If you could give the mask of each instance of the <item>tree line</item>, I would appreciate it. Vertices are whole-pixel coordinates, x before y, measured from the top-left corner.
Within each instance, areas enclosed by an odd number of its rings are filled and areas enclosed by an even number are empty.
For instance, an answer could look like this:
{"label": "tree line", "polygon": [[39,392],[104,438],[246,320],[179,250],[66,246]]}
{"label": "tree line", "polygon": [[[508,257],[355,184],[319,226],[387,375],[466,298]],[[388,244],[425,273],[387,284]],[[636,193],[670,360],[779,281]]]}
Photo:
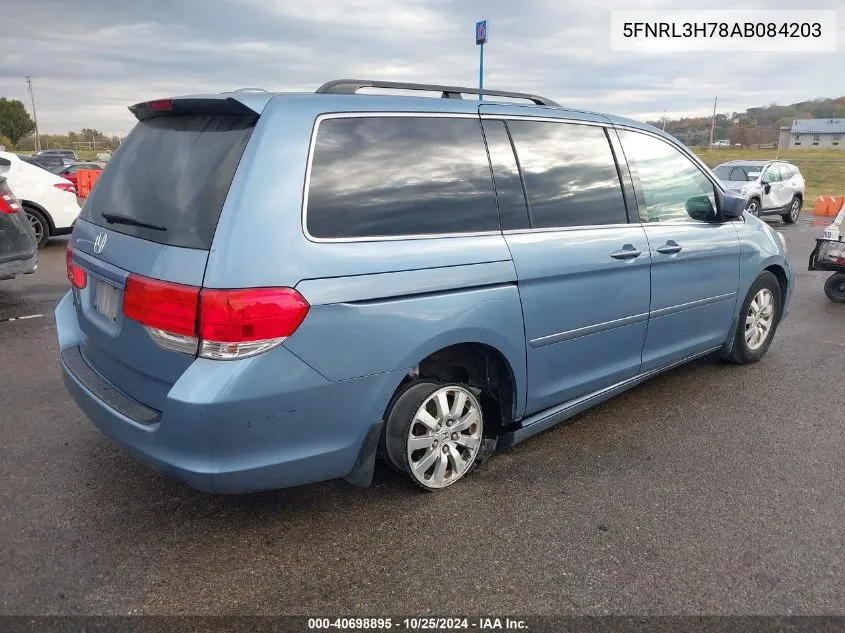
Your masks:
{"label": "tree line", "polygon": [[[4,146],[8,151],[31,151],[35,149],[35,124],[32,118],[21,101],[0,97],[0,146]],[[108,136],[98,130],[89,128],[84,128],[78,132],[69,132],[63,135],[59,134],[39,134],[42,149],[55,148],[74,148],[88,143],[93,148],[115,150],[122,140],[117,136]]]}
{"label": "tree line", "polygon": [[[719,113],[715,116],[714,140],[729,139],[732,144],[740,144],[747,147],[754,145],[777,143],[780,127],[791,127],[794,119],[816,119],[845,118],[845,96],[844,97],[809,100],[784,106],[773,104],[766,106],[749,108],[745,112]],[[689,146],[708,145],[710,140],[711,115],[699,117],[691,117],[665,121],[665,130]],[[664,121],[648,121],[652,126],[663,127]]]}

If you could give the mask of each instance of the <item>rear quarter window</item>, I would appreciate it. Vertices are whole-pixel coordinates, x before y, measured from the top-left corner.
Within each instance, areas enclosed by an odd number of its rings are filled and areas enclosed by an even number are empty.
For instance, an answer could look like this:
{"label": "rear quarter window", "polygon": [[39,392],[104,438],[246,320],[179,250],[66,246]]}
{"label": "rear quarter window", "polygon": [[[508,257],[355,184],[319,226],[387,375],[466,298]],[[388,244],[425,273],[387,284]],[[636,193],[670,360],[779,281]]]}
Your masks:
{"label": "rear quarter window", "polygon": [[[103,171],[84,207],[82,218],[109,229],[162,244],[206,250],[210,248],[219,217],[237,167],[254,128],[257,116],[224,115],[178,115],[149,118],[138,123],[109,162],[109,168]],[[140,225],[107,220],[103,215],[116,214],[135,221]]]}
{"label": "rear quarter window", "polygon": [[450,234],[499,230],[499,223],[491,173],[478,118],[408,116],[392,117],[327,118],[319,122],[314,143],[306,205],[306,229],[310,236],[318,239],[384,237]]}

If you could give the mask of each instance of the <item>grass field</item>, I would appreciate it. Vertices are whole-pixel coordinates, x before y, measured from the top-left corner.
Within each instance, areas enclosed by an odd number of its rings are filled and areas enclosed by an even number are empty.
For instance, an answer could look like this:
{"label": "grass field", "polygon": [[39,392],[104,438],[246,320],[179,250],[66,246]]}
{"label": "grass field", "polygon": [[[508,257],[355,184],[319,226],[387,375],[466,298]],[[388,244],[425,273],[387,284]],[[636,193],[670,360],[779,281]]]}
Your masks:
{"label": "grass field", "polygon": [[701,148],[693,148],[697,155],[711,168],[723,162],[742,159],[753,160],[761,160],[779,158],[790,162],[798,166],[806,182],[805,209],[811,210],[818,195],[845,195],[845,151],[817,151],[807,150],[803,151],[787,150],[783,151],[734,148],[719,149]]}

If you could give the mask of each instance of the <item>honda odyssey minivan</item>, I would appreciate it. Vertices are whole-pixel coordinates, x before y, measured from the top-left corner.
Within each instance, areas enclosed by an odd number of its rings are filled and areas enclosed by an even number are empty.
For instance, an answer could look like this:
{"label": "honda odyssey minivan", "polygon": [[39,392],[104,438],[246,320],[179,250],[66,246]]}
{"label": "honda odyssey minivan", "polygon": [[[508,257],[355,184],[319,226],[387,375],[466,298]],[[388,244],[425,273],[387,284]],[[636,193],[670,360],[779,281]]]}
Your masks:
{"label": "honda odyssey minivan", "polygon": [[[139,122],[113,156],[76,223],[66,255],[70,290],[56,309],[63,375],[73,399],[98,428],[142,462],[201,490],[233,494],[343,477],[358,485],[368,485],[378,456],[425,490],[441,490],[460,480],[497,449],[505,449],[666,370],[711,353],[738,364],[763,358],[788,307],[793,284],[783,237],[744,210],[745,198],[726,192],[715,176],[677,140],[650,126],[618,117],[568,109],[537,95],[485,90],[484,100],[460,98],[477,89],[339,79],[312,94],[278,94],[255,90],[154,100],[130,107]],[[362,88],[417,90],[422,96],[356,93]]]}

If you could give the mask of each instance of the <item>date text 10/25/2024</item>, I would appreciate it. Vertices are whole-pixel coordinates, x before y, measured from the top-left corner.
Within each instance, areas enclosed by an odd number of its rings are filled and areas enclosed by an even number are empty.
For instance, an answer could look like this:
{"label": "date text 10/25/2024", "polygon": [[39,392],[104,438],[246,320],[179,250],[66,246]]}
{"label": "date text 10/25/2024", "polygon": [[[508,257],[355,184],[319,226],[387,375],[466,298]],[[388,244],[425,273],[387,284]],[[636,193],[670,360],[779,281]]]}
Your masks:
{"label": "date text 10/25/2024", "polygon": [[308,618],[308,630],[328,630],[332,629],[358,631],[372,630],[376,631],[391,630],[404,630],[411,631],[434,630],[513,630],[528,631],[528,624],[523,620],[517,619],[492,617],[470,618],[415,617],[407,618]]}

